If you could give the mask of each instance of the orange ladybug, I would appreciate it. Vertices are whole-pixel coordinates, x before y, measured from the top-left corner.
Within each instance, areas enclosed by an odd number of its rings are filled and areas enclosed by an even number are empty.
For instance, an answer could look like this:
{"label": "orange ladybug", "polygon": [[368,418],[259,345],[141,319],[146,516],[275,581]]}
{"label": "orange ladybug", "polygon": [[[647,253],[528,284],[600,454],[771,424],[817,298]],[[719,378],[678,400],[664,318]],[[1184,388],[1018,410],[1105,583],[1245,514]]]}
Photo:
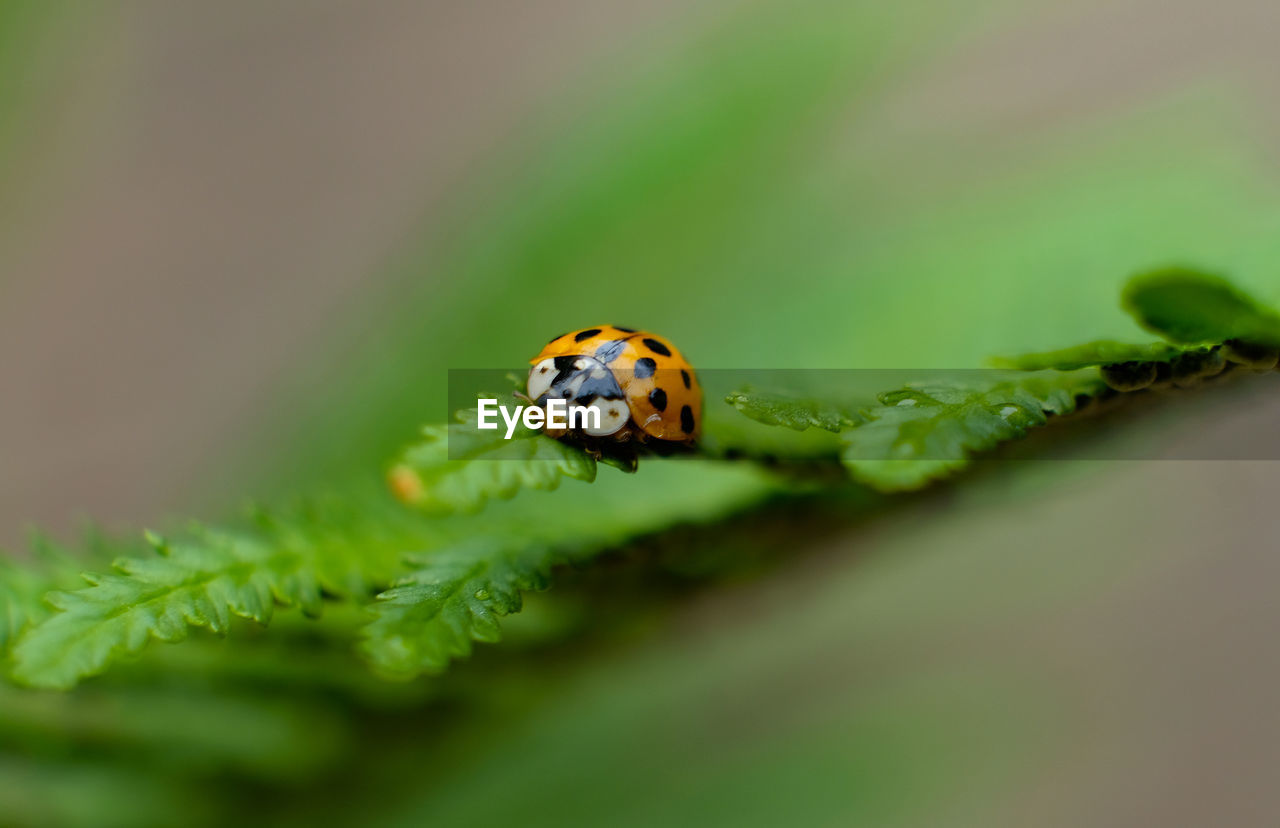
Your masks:
{"label": "orange ladybug", "polygon": [[[583,436],[596,440],[653,442],[690,445],[699,437],[702,415],[702,392],[693,368],[669,340],[652,333],[616,326],[604,325],[571,332],[553,338],[532,361],[527,384],[528,398],[542,406],[549,399],[565,399],[571,405],[597,409],[600,422],[580,427]],[[570,432],[547,430],[551,436],[564,437]]]}

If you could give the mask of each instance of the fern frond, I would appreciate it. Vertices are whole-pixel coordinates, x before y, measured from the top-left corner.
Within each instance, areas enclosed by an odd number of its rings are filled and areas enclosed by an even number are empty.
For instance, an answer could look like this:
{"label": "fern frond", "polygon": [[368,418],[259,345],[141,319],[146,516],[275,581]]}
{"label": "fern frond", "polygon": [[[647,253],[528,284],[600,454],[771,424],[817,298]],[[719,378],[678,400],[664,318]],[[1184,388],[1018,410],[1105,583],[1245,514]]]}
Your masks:
{"label": "fern frond", "polygon": [[0,655],[6,653],[10,645],[27,626],[44,618],[49,611],[42,598],[53,586],[44,575],[16,565],[4,558],[0,558]]}
{"label": "fern frond", "polygon": [[1034,374],[972,384],[923,384],[880,395],[880,405],[867,411],[868,422],[844,433],[843,463],[855,479],[886,492],[917,489],[968,465],[972,454],[1024,435],[1030,428],[1045,424],[1049,415],[1067,414],[1075,409],[1077,396],[1091,396],[1103,391],[1102,381],[1094,371],[1046,375]]}
{"label": "fern frond", "polygon": [[389,481],[395,494],[405,503],[431,513],[476,512],[490,499],[508,499],[525,488],[554,490],[565,477],[591,482],[596,478],[597,461],[578,448],[519,425],[509,441],[502,430],[482,431],[475,427],[475,412],[458,412],[459,422],[445,426],[429,426],[423,429],[423,439],[405,452],[389,473]]}
{"label": "fern frond", "polygon": [[424,536],[424,529],[406,524],[398,509],[379,508],[355,497],[338,517],[313,504],[302,507],[302,515],[259,516],[259,532],[235,531],[195,527],[174,541],[148,535],[156,555],[118,558],[108,573],[83,575],[89,587],[51,593],[44,599],[56,612],[27,630],[12,649],[12,677],[22,683],[37,687],[68,688],[82,678],[102,672],[113,660],[140,652],[151,639],[172,642],[184,639],[192,626],[223,634],[236,616],[268,624],[277,605],[300,607],[307,615],[319,613],[323,591],[347,598],[360,597],[389,583],[399,571],[404,550]]}
{"label": "fern frond", "polygon": [[31,557],[21,564],[0,554],[0,660],[5,657],[13,643],[24,630],[48,617],[52,609],[44,602],[44,596],[50,591],[74,587],[82,582],[80,575],[86,564],[93,565],[104,559],[109,545],[96,531],[90,530],[86,538],[86,554],[83,560],[73,557],[68,550],[45,536],[37,533],[30,541]]}
{"label": "fern frond", "polygon": [[484,526],[458,519],[453,541],[416,558],[416,568],[372,604],[373,619],[362,631],[361,652],[380,673],[400,679],[443,670],[452,659],[469,655],[473,642],[495,642],[499,636],[498,618],[521,609],[521,592],[547,588],[554,568],[563,564],[585,562],[639,535],[659,531],[684,522],[716,520],[750,506],[783,488],[781,482],[751,466],[694,461],[651,461],[642,475],[613,477],[581,491],[570,508],[556,508],[538,501],[520,500],[491,506]]}
{"label": "fern frond", "polygon": [[916,489],[968,465],[972,454],[1025,434],[1028,429],[1046,423],[1048,415],[1074,411],[1077,396],[1092,396],[1104,390],[1104,383],[1096,370],[1046,374],[975,372],[909,384],[906,388],[879,394],[875,403],[860,408],[819,398],[743,390],[730,394],[726,401],[754,421],[799,430],[814,428],[838,432],[839,447],[835,456],[855,480],[885,492]]}
{"label": "fern frond", "polygon": [[98,674],[114,659],[141,651],[151,638],[172,643],[186,637],[190,625],[225,633],[233,615],[268,623],[277,601],[317,613],[321,599],[319,582],[298,554],[271,548],[247,537],[205,531],[198,539],[174,544],[154,538],[158,555],[151,558],[127,558],[116,561],[111,573],[84,576],[91,586],[80,590],[51,593],[47,600],[58,612],[22,637],[13,651],[13,676],[20,682],[38,687],[68,688],[83,677]]}
{"label": "fern frond", "polygon": [[828,401],[772,392],[758,392],[749,388],[729,393],[725,401],[747,417],[766,425],[779,425],[797,431],[815,428],[834,433],[839,433],[866,421],[861,413]]}
{"label": "fern frond", "polygon": [[[704,456],[726,459],[747,458],[805,463],[837,461],[839,452],[838,435],[824,428],[812,426],[812,418],[824,416],[827,406],[820,402],[815,402],[816,409],[806,410],[799,403],[771,409],[770,404],[773,394],[745,388],[725,395],[722,399],[727,405],[709,400],[704,412],[704,431],[698,447]],[[793,423],[791,427],[775,428]]]}
{"label": "fern frond", "polygon": [[396,587],[379,595],[374,619],[363,631],[362,651],[379,672],[391,677],[406,677],[442,671],[452,659],[470,656],[473,641],[491,643],[500,640],[498,617],[520,611],[522,591],[545,589],[549,585],[552,568],[568,561],[568,556],[543,545],[487,540],[461,545],[418,562],[421,567],[400,581]]}

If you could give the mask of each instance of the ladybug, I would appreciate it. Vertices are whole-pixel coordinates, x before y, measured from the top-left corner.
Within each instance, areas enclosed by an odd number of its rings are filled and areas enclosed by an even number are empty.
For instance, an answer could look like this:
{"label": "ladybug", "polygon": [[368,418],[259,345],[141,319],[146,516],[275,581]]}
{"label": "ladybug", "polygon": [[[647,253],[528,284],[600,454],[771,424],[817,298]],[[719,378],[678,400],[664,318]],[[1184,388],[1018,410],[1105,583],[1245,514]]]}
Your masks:
{"label": "ladybug", "polygon": [[693,368],[669,340],[652,333],[611,325],[603,325],[567,333],[552,339],[532,361],[527,384],[527,395],[535,404],[544,405],[548,399],[566,399],[570,405],[594,408],[599,412],[599,424],[588,422],[575,429],[545,429],[552,437],[575,437],[591,446],[640,442],[655,448],[691,446],[701,432],[702,392]]}

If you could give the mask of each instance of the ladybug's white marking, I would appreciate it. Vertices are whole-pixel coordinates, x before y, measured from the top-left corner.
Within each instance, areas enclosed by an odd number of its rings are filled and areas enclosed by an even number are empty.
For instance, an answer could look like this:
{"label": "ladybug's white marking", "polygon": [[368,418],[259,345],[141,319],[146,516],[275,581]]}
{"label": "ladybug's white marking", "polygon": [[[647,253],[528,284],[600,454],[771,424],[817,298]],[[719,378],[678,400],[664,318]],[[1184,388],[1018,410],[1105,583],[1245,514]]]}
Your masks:
{"label": "ladybug's white marking", "polygon": [[535,400],[549,389],[557,374],[554,365],[554,357],[543,360],[533,367],[530,372],[527,385],[527,392],[529,397]]}
{"label": "ladybug's white marking", "polygon": [[599,422],[582,428],[585,434],[595,437],[602,437],[614,434],[623,428],[629,419],[630,413],[624,402],[617,400],[604,400],[596,399],[587,407],[599,411]]}

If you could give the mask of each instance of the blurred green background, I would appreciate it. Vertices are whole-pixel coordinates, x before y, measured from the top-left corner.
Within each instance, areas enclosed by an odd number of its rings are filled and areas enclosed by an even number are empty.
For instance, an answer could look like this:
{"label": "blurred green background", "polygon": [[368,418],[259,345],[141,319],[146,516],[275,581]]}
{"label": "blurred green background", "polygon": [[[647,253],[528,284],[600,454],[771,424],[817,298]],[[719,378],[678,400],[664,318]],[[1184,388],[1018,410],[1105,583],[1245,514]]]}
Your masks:
{"label": "blurred green background", "polygon": [[[561,331],[606,321],[663,332],[701,368],[970,368],[989,355],[1058,347],[1100,337],[1148,340],[1118,309],[1118,288],[1132,271],[1177,261],[1222,271],[1262,298],[1279,302],[1280,7],[1260,0],[1063,2],[597,2],[142,2],[93,5],[7,0],[0,16],[0,541],[15,547],[30,522],[67,536],[85,514],[122,528],[226,513],[243,499],[338,488],[378,470],[422,422],[444,417],[445,369],[518,366]],[[67,696],[5,691],[0,703],[0,823],[163,824],[192,806],[211,824],[231,818],[445,824],[1267,824],[1274,821],[1280,663],[1274,649],[1278,469],[1270,463],[1014,463],[853,522],[823,523],[783,505],[765,514],[782,536],[723,529],[696,541],[763,562],[747,571],[693,583],[630,562],[570,577],[509,623],[510,638],[437,681],[383,686],[325,644],[346,630],[339,612],[316,625],[286,615],[270,630],[164,648]],[[1228,396],[1161,421],[1179,446],[1219,434],[1277,457],[1275,392]],[[644,487],[605,469],[599,486]]]}

